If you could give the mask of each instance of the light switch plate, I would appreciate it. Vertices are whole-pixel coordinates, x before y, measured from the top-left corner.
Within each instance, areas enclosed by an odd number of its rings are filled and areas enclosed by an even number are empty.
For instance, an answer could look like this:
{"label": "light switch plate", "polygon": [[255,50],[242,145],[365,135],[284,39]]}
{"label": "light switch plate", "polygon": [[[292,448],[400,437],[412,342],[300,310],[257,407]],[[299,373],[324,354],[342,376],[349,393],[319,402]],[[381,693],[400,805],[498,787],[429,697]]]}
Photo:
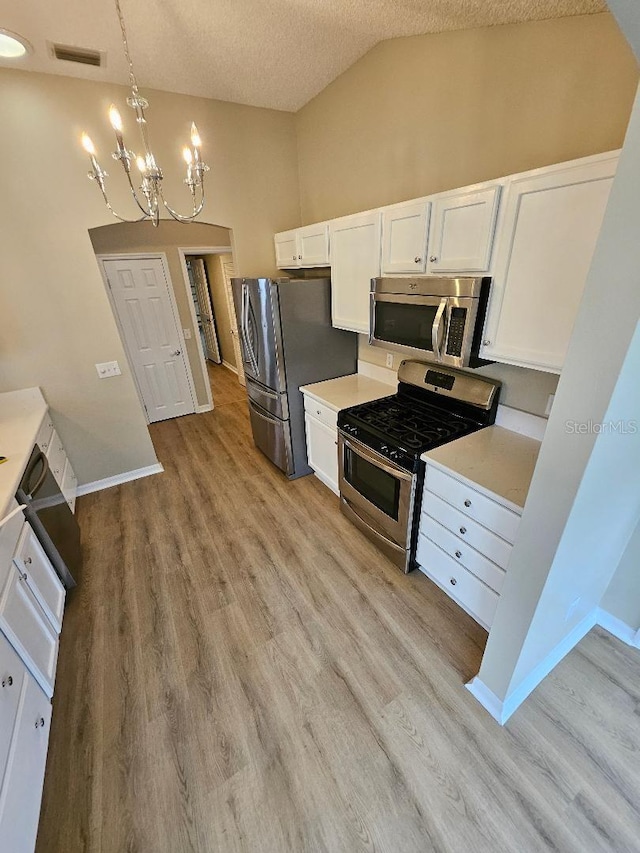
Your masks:
{"label": "light switch plate", "polygon": [[95,365],[99,378],[103,379],[116,376],[121,375],[121,370],[117,361],[110,361],[112,362],[100,363]]}
{"label": "light switch plate", "polygon": [[391,353],[387,353],[386,356],[386,367],[389,368],[393,369],[393,354]]}

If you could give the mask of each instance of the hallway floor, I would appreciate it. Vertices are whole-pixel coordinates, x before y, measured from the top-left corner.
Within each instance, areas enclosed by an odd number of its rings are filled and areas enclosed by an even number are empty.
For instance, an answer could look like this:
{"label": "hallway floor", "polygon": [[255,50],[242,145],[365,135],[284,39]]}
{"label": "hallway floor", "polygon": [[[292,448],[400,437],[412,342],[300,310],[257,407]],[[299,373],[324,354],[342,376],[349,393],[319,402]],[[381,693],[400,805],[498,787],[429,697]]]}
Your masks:
{"label": "hallway floor", "polygon": [[152,425],[151,433],[164,473],[81,498],[78,503],[86,560],[84,578],[68,604],[62,637],[38,853],[357,853],[525,853],[554,850],[564,853],[620,853],[640,850],[640,763],[639,758],[640,656],[600,630],[592,631],[501,729],[464,688],[464,682],[477,672],[487,634],[418,571],[405,577],[340,515],[337,498],[312,476],[289,482],[252,446],[244,391],[227,369],[211,366],[215,411]]}

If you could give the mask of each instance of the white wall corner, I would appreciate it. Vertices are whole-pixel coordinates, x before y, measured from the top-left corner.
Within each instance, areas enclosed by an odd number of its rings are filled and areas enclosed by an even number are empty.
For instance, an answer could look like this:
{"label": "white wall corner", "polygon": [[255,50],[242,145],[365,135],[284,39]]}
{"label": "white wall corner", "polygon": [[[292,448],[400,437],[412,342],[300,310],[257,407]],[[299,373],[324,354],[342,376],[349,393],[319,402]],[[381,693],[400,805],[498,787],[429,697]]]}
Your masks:
{"label": "white wall corner", "polygon": [[546,657],[531,672],[514,690],[501,701],[476,675],[470,682],[465,685],[472,694],[500,724],[504,725],[531,693],[558,664],[598,622],[598,608],[595,608],[582,619]]}
{"label": "white wall corner", "polygon": [[601,608],[598,608],[597,615],[597,624],[618,639],[628,645],[636,648],[640,648],[640,631],[633,628],[609,612]]}
{"label": "white wall corner", "polygon": [[91,493],[99,491],[152,475],[165,472],[160,462],[152,465],[137,469],[132,470],[121,474],[84,484],[79,486],[77,490],[77,496],[82,496]]}

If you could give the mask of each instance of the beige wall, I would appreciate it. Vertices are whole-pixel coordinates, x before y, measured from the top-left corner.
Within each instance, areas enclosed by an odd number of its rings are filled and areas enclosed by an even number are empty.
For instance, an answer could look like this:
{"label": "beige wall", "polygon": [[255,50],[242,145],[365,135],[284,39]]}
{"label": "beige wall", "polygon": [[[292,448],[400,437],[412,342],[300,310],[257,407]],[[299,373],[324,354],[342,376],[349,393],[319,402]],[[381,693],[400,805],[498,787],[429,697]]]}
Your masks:
{"label": "beige wall", "polygon": [[221,266],[221,261],[233,260],[231,255],[222,255],[204,257],[214,308],[219,347],[223,360],[236,368],[236,360],[233,345],[224,279]]}
{"label": "beige wall", "polygon": [[[0,71],[0,188],[0,255],[2,259],[0,295],[0,391],[40,385],[51,406],[55,421],[82,484],[154,463],[155,455],[97,265],[88,230],[114,221],[87,177],[88,159],[79,146],[79,132],[85,128],[93,137],[104,166],[109,171],[114,201],[127,215],[136,215],[110,152],[114,143],[105,112],[112,101],[121,105],[130,146],[138,145],[123,87],[4,69]],[[159,92],[147,92],[152,104],[148,114],[152,142],[166,175],[167,195],[176,206],[186,203],[179,146],[187,140],[190,119],[198,122],[210,171],[205,219],[233,229],[235,259],[239,274],[269,274],[274,268],[272,233],[300,224],[294,122],[291,114]],[[99,381],[94,364],[116,358],[125,368],[121,377]]]}
{"label": "beige wall", "polygon": [[[633,55],[610,15],[603,14],[388,40],[375,47],[296,114],[302,217],[304,223],[327,219],[619,147],[623,139],[639,74]],[[502,402],[542,416],[558,382],[556,375],[493,364],[480,372],[503,382]],[[372,348],[360,337],[359,359],[383,366],[386,352]]]}
{"label": "beige wall", "polygon": [[191,310],[191,294],[185,279],[179,251],[190,247],[209,248],[231,246],[230,233],[228,229],[200,222],[186,225],[173,221],[161,221],[156,228],[150,222],[132,223],[117,223],[90,230],[90,238],[96,254],[126,254],[162,252],[166,256],[181,327],[190,331],[191,337],[185,339],[186,351],[193,378],[197,404],[201,406],[208,403],[207,388],[210,380],[204,374],[197,342],[198,330],[193,324]]}

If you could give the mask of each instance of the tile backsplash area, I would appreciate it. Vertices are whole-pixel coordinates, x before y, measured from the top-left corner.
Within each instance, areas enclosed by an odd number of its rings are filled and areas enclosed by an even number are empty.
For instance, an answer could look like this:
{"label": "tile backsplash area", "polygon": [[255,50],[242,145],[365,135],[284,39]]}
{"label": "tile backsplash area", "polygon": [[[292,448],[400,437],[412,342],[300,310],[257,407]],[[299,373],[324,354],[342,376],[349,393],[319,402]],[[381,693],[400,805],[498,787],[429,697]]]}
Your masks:
{"label": "tile backsplash area", "polygon": [[[559,375],[503,364],[496,363],[473,371],[480,375],[499,380],[503,383],[500,400],[503,405],[545,417],[549,395],[555,394],[559,379]],[[358,358],[363,361],[385,368],[387,351],[382,348],[370,346],[366,336],[360,334]],[[393,353],[393,366],[396,371],[403,356],[398,353]]]}

